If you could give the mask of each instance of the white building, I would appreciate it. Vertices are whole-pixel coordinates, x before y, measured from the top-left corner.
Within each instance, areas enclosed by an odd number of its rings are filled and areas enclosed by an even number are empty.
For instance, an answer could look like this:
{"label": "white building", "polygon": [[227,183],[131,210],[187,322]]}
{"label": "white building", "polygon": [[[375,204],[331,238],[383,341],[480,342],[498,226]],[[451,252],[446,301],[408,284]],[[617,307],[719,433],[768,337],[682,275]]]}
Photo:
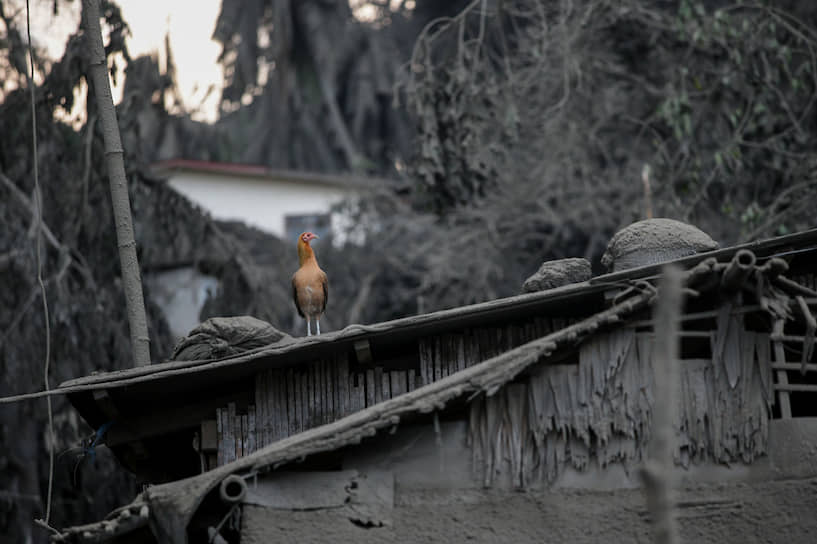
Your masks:
{"label": "white building", "polygon": [[302,231],[311,230],[320,236],[332,232],[336,239],[344,237],[347,224],[339,214],[331,212],[332,206],[353,197],[374,182],[367,178],[271,169],[264,166],[179,159],[171,159],[153,163],[152,170],[157,176],[166,178],[170,186],[209,212],[217,220],[238,220],[287,240],[294,240]]}

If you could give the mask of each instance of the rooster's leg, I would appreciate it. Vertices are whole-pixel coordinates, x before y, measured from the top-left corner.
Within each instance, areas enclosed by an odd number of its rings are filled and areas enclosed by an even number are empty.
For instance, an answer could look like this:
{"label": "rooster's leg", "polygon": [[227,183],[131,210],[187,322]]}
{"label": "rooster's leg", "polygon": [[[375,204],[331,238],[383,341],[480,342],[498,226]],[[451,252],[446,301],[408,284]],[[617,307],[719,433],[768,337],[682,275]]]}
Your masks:
{"label": "rooster's leg", "polygon": [[320,335],[320,327],[319,318],[316,318],[316,325],[317,335]]}
{"label": "rooster's leg", "polygon": [[311,336],[311,324],[310,319],[308,316],[306,320],[307,322],[307,336]]}

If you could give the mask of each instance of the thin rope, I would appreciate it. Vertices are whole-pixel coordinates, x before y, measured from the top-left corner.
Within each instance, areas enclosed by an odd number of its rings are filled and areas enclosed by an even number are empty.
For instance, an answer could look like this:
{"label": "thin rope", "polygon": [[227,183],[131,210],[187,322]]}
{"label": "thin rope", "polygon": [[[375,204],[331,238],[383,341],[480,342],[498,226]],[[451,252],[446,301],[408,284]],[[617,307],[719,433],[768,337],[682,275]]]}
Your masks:
{"label": "thin rope", "polygon": [[[42,196],[38,174],[37,126],[36,117],[36,108],[34,82],[34,61],[33,48],[30,29],[30,1],[26,0],[26,17],[30,71],[28,83],[31,101],[33,160],[33,168],[35,188],[36,216],[37,221],[36,240],[37,279],[41,290],[45,325],[45,351],[44,374],[45,391],[49,391],[50,341],[50,322],[46,290],[42,274],[42,258],[41,254],[43,222],[42,203]],[[46,511],[44,523],[48,525],[50,519],[54,476],[54,429],[51,397],[47,396],[48,421],[49,425],[49,475],[46,506]]]}

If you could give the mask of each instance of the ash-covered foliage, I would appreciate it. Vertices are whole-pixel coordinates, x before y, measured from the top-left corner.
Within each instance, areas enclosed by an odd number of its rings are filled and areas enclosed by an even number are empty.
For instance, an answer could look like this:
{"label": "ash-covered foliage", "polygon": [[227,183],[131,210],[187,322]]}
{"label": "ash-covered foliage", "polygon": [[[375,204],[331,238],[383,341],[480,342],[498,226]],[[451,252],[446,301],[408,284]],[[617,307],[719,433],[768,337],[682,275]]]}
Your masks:
{"label": "ash-covered foliage", "polygon": [[457,17],[428,25],[415,45],[403,92],[419,126],[418,152],[407,166],[413,189],[401,202],[387,196],[370,202],[380,220],[371,243],[384,260],[398,255],[409,278],[405,294],[427,302],[427,310],[517,293],[522,280],[548,258],[587,257],[597,266],[607,240],[617,229],[645,216],[644,179],[650,182],[653,215],[676,218],[697,225],[724,245],[813,227],[813,211],[817,198],[817,120],[814,104],[817,93],[817,9],[802,3],[661,2],[589,0],[562,2],[515,0],[500,3],[475,0]]}
{"label": "ash-covered foliage", "polygon": [[[461,1],[416,0],[409,9],[404,2],[328,2],[321,0],[223,0],[213,38],[223,45],[220,61],[224,67],[224,84],[221,94],[219,125],[232,136],[231,160],[283,167],[324,171],[360,171],[393,174],[395,161],[404,160],[410,153],[413,131],[405,109],[393,107],[393,89],[400,65],[405,62],[416,36],[427,22],[441,16],[454,15],[465,3]],[[369,3],[376,17],[369,25],[354,18],[350,4]]]}
{"label": "ash-covered foliage", "polygon": [[[41,183],[43,207],[42,268],[50,309],[51,385],[92,372],[129,366],[130,349],[116,257],[117,251],[104,172],[104,160],[100,133],[89,139],[87,132],[93,125],[79,131],[52,119],[57,107],[71,108],[74,89],[81,79],[87,65],[82,40],[77,33],[70,37],[63,58],[53,63],[40,60],[36,63],[45,80],[36,89],[39,178]],[[13,61],[0,69],[18,84],[3,96],[0,110],[0,182],[0,314],[0,395],[5,396],[43,389],[46,346],[44,314],[37,277],[35,196],[32,162],[31,106],[24,72],[26,64]],[[0,480],[4,481],[0,504],[0,530],[10,542],[45,542],[47,534],[33,525],[34,517],[43,517],[48,470],[46,402],[39,401],[0,406]],[[107,450],[86,456],[82,450],[91,431],[68,406],[67,398],[54,398],[56,441],[56,465],[52,523],[59,525],[75,519],[95,520],[136,490],[133,478],[122,471]],[[111,30],[110,43],[113,51],[122,50],[125,27],[117,8],[107,4],[104,14]],[[152,311],[151,330],[157,348],[168,341],[165,323]],[[6,37],[20,34],[11,21],[8,5],[0,3]],[[26,55],[18,38],[5,42],[11,59]]]}
{"label": "ash-covered foliage", "polygon": [[[41,249],[43,278],[49,307],[50,387],[69,379],[133,366],[101,129],[91,88],[86,101],[87,117],[79,128],[58,120],[73,106],[74,90],[82,85],[88,66],[87,49],[80,29],[69,38],[62,58],[56,61],[36,57],[37,82],[35,89],[39,177],[43,214]],[[0,72],[15,85],[4,87],[0,100],[0,196],[0,374],[0,397],[43,390],[46,352],[45,316],[37,275],[37,221],[33,162],[31,102],[25,72],[25,49],[9,5],[0,0],[1,48],[8,50],[8,58],[0,54]],[[210,268],[229,263],[237,244],[201,211],[143,170],[144,156],[154,134],[140,133],[132,127],[145,127],[152,113],[176,126],[185,120],[172,117],[152,96],[155,89],[149,80],[128,87],[126,101],[118,111],[127,151],[126,160],[136,235],[143,271],[170,263],[196,263]],[[58,526],[96,521],[137,494],[137,483],[104,447],[85,451],[94,432],[80,419],[65,397],[54,397],[56,467],[51,525]],[[48,475],[47,420],[46,401],[38,400],[0,406],[0,532],[8,542],[47,542],[48,533],[34,526],[33,519],[44,517]],[[174,345],[164,318],[145,290],[152,357],[158,361],[168,357]],[[109,56],[119,53],[129,61],[123,38],[129,30],[115,4],[102,2]],[[129,63],[130,77],[147,63],[136,60]]]}

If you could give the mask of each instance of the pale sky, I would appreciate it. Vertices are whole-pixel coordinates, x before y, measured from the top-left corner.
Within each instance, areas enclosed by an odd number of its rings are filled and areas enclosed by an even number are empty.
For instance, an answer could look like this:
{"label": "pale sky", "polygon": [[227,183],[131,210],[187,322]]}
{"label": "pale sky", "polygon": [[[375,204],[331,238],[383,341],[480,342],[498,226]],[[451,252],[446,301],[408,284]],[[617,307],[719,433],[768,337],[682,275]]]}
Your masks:
{"label": "pale sky", "polygon": [[222,81],[222,71],[217,59],[221,51],[221,46],[211,39],[221,4],[221,0],[119,0],[124,19],[130,24],[132,36],[127,44],[132,57],[154,51],[159,52],[161,65],[164,66],[164,40],[166,33],[170,31],[171,49],[176,67],[178,83],[185,105],[189,109],[198,105],[204,97],[209,85],[216,86],[203,107],[204,119],[214,120]]}
{"label": "pale sky", "polygon": [[[214,120],[222,79],[221,67],[216,62],[222,48],[211,39],[220,8],[221,0],[117,0],[125,20],[130,25],[131,35],[127,43],[132,57],[153,52],[159,54],[160,66],[164,67],[164,37],[169,29],[171,38],[171,49],[177,69],[177,79],[186,108],[190,109],[198,105],[205,95],[208,86],[215,85],[215,89],[204,105],[203,114],[195,117],[201,120]],[[67,36],[76,30],[82,1],[61,2],[58,17],[52,14],[53,0],[31,0],[32,39],[35,44],[44,45],[52,58],[58,59],[62,54]],[[21,31],[25,31],[25,0],[17,0],[11,3],[18,11],[15,19],[20,25]],[[114,98],[118,102],[121,97],[121,89],[114,89]]]}
{"label": "pale sky", "polygon": [[[143,54],[157,53],[161,67],[164,68],[164,38],[169,29],[171,40],[171,50],[177,70],[177,81],[185,108],[189,111],[202,104],[198,114],[193,115],[194,120],[215,121],[222,80],[222,70],[217,60],[222,47],[211,39],[222,0],[117,0],[125,20],[130,25],[131,35],[127,42],[130,54],[134,58]],[[51,58],[58,59],[62,55],[67,37],[76,30],[81,10],[81,0],[59,2],[59,15],[53,16],[53,0],[30,0],[33,43],[46,47]],[[25,37],[25,0],[9,0],[8,6]],[[365,0],[349,0],[355,15],[362,20],[370,19],[372,8]],[[118,103],[121,99],[122,88],[113,87],[114,100]],[[214,89],[205,102],[201,103],[212,84]],[[410,10],[413,2],[406,2]],[[391,0],[395,6],[398,0]]]}

